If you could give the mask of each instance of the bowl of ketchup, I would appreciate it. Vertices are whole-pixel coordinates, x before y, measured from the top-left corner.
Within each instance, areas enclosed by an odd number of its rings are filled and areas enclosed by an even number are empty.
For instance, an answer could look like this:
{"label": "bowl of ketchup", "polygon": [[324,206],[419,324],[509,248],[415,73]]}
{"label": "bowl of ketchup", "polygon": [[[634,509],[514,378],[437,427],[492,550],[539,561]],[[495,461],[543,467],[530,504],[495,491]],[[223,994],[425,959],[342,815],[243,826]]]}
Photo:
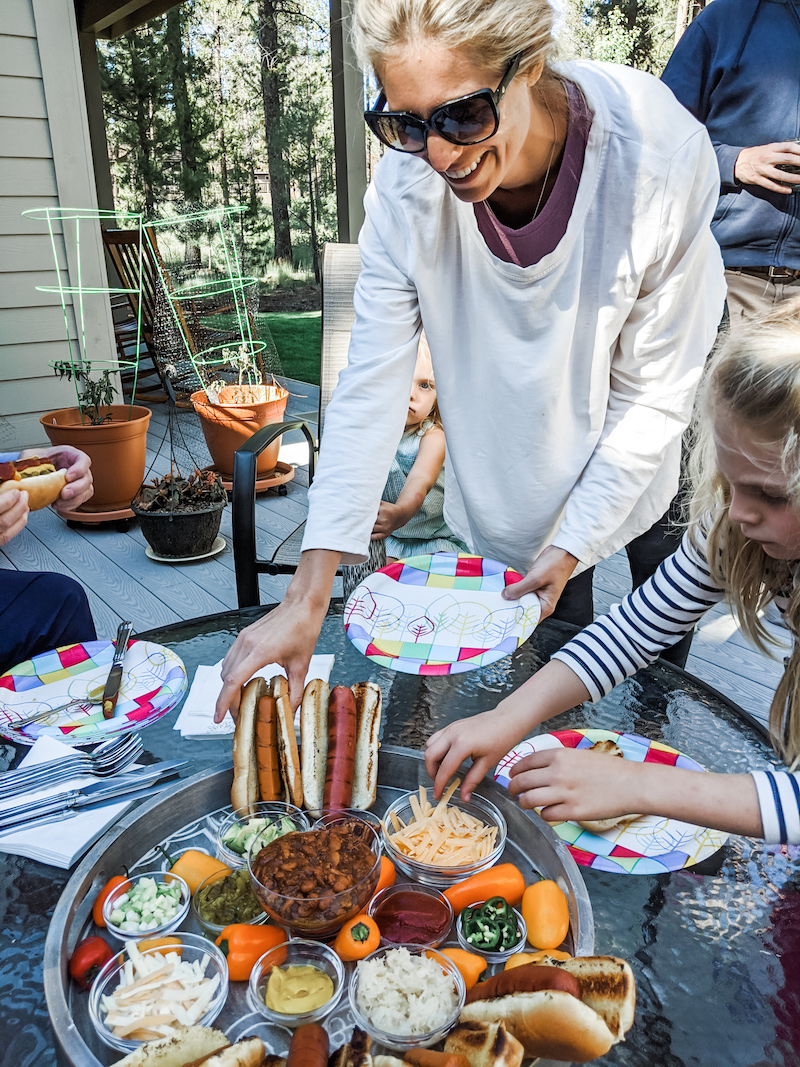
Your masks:
{"label": "bowl of ketchup", "polygon": [[381,933],[382,942],[391,945],[413,945],[425,948],[436,948],[444,941],[450,929],[453,918],[452,908],[446,897],[436,889],[422,884],[394,884],[376,894],[368,904],[367,914],[374,919]]}

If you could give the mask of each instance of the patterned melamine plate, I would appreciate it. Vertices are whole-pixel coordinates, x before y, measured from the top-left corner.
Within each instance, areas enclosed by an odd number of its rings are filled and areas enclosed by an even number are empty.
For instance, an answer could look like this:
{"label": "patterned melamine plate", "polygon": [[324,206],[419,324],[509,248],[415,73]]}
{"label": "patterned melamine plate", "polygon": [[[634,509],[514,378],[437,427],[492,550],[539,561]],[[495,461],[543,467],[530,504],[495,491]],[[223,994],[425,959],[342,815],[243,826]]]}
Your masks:
{"label": "patterned melamine plate", "polygon": [[94,687],[105,683],[114,653],[114,641],[99,640],[66,646],[40,654],[0,675],[0,735],[17,743],[31,745],[43,734],[75,746],[94,744],[113,734],[141,729],[173,709],[185,693],[187,681],[184,665],[174,652],[158,644],[133,640],[126,651],[121,688],[113,719],[105,720],[100,705],[80,704],[18,730],[13,727],[14,721],[49,708],[57,708],[73,699],[80,700]]}
{"label": "patterned melamine plate", "polygon": [[[596,835],[571,821],[553,824],[553,829],[567,844],[577,863],[598,870],[627,874],[658,874],[675,871],[698,863],[712,855],[726,843],[729,834],[676,820],[647,815],[619,827]],[[637,735],[597,729],[581,729],[560,731],[541,735],[522,742],[499,762],[494,776],[498,784],[508,787],[510,767],[525,756],[550,748],[589,748],[597,741],[612,740],[621,748],[624,758],[640,762],[660,763],[701,772],[706,771],[699,763],[664,744]]]}
{"label": "patterned melamine plate", "polygon": [[540,600],[532,593],[510,602],[500,596],[505,587],[521,580],[522,575],[501,563],[465,553],[439,553],[402,559],[371,574],[354,590],[345,607],[344,624],[348,637],[363,654],[378,664],[404,673],[432,675],[460,673],[488,665],[515,651],[532,633],[540,618]]}

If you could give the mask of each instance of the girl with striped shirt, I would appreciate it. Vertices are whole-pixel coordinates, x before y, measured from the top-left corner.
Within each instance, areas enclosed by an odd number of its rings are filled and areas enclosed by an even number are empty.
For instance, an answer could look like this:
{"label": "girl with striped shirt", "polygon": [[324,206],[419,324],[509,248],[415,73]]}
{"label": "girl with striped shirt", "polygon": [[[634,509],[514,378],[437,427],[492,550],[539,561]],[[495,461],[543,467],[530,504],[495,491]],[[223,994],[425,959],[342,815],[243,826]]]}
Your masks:
{"label": "girl with striped shirt", "polygon": [[[728,341],[709,369],[700,399],[690,462],[693,486],[689,525],[680,547],[649,580],[555,653],[550,662],[491,712],[451,724],[430,737],[425,758],[438,796],[464,759],[474,760],[460,790],[465,798],[502,756],[544,721],[587,700],[597,700],[688,632],[711,606],[726,598],[747,637],[764,652],[770,641],[760,617],[765,606],[774,600],[795,636],[800,630],[800,302],[787,302]],[[510,789],[524,808],[538,808],[548,821],[601,819],[633,812],[665,816],[776,842],[800,843],[800,771],[759,771],[748,774],[703,774],[667,766],[636,763],[585,751],[554,749],[533,754],[513,765]],[[800,764],[800,646],[796,643],[771,705],[770,728],[776,753],[792,768]]]}

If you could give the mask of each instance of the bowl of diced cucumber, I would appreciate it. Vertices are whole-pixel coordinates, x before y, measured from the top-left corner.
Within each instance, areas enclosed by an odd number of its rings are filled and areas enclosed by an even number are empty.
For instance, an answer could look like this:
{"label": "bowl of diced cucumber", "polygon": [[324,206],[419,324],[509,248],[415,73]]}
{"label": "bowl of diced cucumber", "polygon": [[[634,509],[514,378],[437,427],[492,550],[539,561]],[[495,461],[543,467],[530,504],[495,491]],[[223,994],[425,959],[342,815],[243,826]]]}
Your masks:
{"label": "bowl of diced cucumber", "polygon": [[165,872],[154,871],[132,875],[110,893],[103,904],[102,914],[108,932],[120,940],[148,938],[170,933],[178,928],[186,917],[190,907],[191,895],[188,885],[180,876]]}
{"label": "bowl of diced cucumber", "polygon": [[288,832],[308,830],[310,826],[309,820],[299,808],[289,803],[271,801],[257,803],[235,810],[222,821],[217,831],[216,848],[218,858],[231,867],[244,866],[250,845],[256,836],[262,835],[262,845]]}

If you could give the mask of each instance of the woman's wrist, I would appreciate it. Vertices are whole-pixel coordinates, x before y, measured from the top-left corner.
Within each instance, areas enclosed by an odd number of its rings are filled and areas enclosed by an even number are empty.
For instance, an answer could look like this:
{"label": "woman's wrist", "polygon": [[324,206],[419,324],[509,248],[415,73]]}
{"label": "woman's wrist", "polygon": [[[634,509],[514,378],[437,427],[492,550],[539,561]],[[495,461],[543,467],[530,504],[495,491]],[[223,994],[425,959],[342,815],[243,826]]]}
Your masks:
{"label": "woman's wrist", "polygon": [[302,552],[299,565],[288,587],[283,603],[292,606],[304,605],[314,613],[324,617],[329,607],[334,577],[341,560],[341,553],[330,550],[315,549]]}

